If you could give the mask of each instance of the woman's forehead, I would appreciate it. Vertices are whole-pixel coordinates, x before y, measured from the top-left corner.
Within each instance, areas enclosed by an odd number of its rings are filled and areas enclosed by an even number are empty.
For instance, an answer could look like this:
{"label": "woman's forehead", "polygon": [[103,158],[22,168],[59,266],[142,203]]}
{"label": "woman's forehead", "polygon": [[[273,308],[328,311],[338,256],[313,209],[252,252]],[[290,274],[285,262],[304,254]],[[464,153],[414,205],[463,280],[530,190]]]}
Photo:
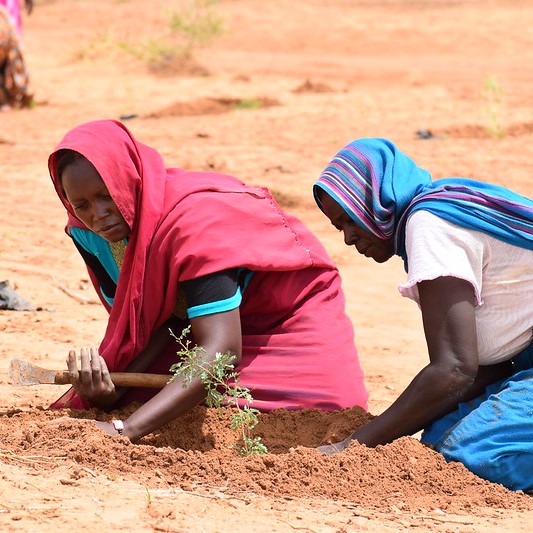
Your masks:
{"label": "woman's forehead", "polygon": [[96,187],[102,188],[106,186],[105,182],[91,162],[84,158],[79,158],[74,161],[65,167],[62,173],[61,179],[63,187],[67,189],[75,188],[79,191],[92,189]]}

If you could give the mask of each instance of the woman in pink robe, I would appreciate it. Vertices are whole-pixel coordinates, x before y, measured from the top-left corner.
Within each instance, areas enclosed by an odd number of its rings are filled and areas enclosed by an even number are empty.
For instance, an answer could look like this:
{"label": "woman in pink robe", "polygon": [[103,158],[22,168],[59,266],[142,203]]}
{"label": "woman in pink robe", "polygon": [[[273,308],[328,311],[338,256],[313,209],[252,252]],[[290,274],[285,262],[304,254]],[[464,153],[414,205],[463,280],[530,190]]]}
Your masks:
{"label": "woman in pink robe", "polygon": [[49,170],[58,195],[69,214],[66,230],[83,257],[96,290],[110,314],[107,330],[98,350],[83,347],[79,357],[71,350],[67,361],[74,387],[51,406],[116,408],[136,400],[145,403],[126,420],[103,426],[111,435],[119,430],[134,441],[205,401],[206,392],[200,382],[193,382],[185,389],[178,380],[155,394],[151,389],[119,389],[112,384],[108,371],[169,372],[169,367],[177,361],[177,344],[168,332],[169,325],[177,335],[189,323],[194,341],[204,349],[209,361],[218,353],[232,353],[241,384],[251,390],[254,408],[266,411],[278,408],[335,410],[355,406],[367,407],[367,393],[354,344],[352,324],[346,314],[339,273],[319,241],[299,220],[281,210],[267,189],[247,186],[232,176],[210,172],[195,172],[166,167],[159,153],[136,140],[120,122],[107,120],[85,123],[68,132],[49,159]]}

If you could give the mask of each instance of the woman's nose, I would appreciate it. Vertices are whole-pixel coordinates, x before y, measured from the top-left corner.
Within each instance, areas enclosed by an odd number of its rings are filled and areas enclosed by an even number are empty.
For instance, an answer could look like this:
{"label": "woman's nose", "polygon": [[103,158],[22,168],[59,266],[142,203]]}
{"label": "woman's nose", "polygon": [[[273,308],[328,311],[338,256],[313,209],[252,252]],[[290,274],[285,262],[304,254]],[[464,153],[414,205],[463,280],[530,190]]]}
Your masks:
{"label": "woman's nose", "polygon": [[95,201],[93,204],[93,212],[94,218],[99,219],[105,218],[107,216],[108,212],[107,205],[106,207],[105,202],[99,201]]}

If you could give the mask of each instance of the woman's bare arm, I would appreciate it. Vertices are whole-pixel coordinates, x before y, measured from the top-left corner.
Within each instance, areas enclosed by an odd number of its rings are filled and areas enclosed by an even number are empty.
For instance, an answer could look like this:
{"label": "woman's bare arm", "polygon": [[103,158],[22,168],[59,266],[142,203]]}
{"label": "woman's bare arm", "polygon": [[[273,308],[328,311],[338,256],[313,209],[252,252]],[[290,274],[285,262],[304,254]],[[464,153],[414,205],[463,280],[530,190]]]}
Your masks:
{"label": "woman's bare arm", "polygon": [[399,437],[412,434],[422,429],[435,420],[454,409],[458,403],[465,400],[476,381],[479,366],[478,362],[477,341],[474,310],[475,302],[472,286],[468,282],[452,277],[442,277],[434,280],[422,282],[418,284],[423,321],[430,361],[428,365],[421,370],[395,402],[383,413],[355,431],[352,435],[337,447],[341,449],[349,444],[350,439],[370,446],[387,443]]}
{"label": "woman's bare arm", "polygon": [[[184,414],[202,402],[206,397],[206,391],[200,380],[194,380],[184,389],[180,380],[166,386],[155,396],[131,415],[124,423],[124,429],[123,434],[134,441],[155,430],[174,419]],[[239,308],[231,311],[191,319],[191,328],[198,345],[205,349],[205,361],[213,361],[216,353],[224,353],[229,352],[235,355],[235,365],[240,362],[242,343],[242,338]]]}

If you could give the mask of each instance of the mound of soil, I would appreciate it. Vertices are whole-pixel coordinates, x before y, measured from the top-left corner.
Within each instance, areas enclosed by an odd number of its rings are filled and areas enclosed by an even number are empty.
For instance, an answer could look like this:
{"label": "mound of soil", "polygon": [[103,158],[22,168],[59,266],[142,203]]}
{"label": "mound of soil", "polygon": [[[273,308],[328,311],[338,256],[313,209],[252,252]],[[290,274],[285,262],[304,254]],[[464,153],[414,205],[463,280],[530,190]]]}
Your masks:
{"label": "mound of soil", "polygon": [[[476,507],[533,509],[532,499],[520,493],[511,494],[505,488],[480,479],[456,463],[447,464],[442,456],[412,438],[403,438],[389,445],[371,449],[355,443],[345,452],[332,456],[322,455],[314,448],[322,443],[342,438],[353,428],[365,423],[372,416],[357,408],[331,413],[314,410],[292,411],[280,410],[261,415],[256,432],[270,451],[264,455],[241,457],[235,447],[239,444],[238,436],[229,427],[230,410],[200,407],[156,433],[146,437],[137,445],[125,438],[109,436],[95,426],[90,418],[99,416],[99,412],[52,412],[37,410],[4,413],[0,426],[0,440],[2,444],[2,460],[18,464],[21,468],[36,469],[42,474],[53,475],[55,468],[68,466],[69,476],[76,480],[81,469],[89,469],[110,479],[126,479],[157,487],[178,487],[183,490],[192,490],[198,486],[224,487],[230,491],[250,491],[257,494],[293,497],[319,497],[346,501],[369,508],[388,510],[392,504],[403,510],[436,509],[456,513],[476,513]],[[131,408],[114,414],[120,417],[126,417]]]}
{"label": "mound of soil", "polygon": [[155,111],[147,115],[148,118],[161,118],[175,116],[209,115],[225,113],[229,112],[235,109],[242,108],[252,109],[270,107],[280,105],[279,100],[268,97],[261,97],[246,99],[242,98],[206,97],[190,101],[184,102],[176,102],[157,111]]}
{"label": "mound of soil", "polygon": [[328,84],[319,82],[314,82],[308,79],[306,81],[294,89],[293,92],[297,94],[304,93],[329,93],[335,91]]}
{"label": "mound of soil", "polygon": [[529,135],[533,134],[533,123],[516,123],[506,127],[497,125],[491,127],[471,124],[452,126],[439,130],[432,130],[430,134],[437,137],[441,136],[460,139],[488,139],[508,136],[513,137]]}

